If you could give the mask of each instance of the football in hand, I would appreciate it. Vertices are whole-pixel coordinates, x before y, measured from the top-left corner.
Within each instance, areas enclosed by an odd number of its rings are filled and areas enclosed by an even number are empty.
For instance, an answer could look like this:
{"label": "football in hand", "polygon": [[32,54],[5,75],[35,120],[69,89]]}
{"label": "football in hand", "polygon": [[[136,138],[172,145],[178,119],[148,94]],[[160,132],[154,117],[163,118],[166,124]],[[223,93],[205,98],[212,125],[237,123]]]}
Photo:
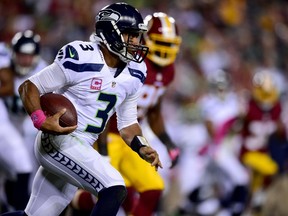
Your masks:
{"label": "football in hand", "polygon": [[77,113],[75,108],[71,101],[63,95],[54,93],[45,93],[47,94],[43,94],[40,98],[40,101],[41,107],[44,112],[46,116],[51,116],[62,110],[64,108],[66,108],[66,112],[60,117],[59,122],[60,126],[65,127],[73,126],[77,125],[78,120],[77,117]]}

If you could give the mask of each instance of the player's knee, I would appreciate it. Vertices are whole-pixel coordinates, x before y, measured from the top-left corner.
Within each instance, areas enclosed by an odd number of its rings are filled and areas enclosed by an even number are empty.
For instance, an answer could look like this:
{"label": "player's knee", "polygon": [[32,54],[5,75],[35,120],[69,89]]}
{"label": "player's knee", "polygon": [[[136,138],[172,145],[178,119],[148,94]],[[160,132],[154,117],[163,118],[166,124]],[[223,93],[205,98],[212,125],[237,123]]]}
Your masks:
{"label": "player's knee", "polygon": [[115,194],[118,200],[122,202],[124,201],[127,195],[127,191],[126,187],[121,185],[122,186],[114,186],[110,188],[110,193],[112,189],[114,191],[115,189]]}
{"label": "player's knee", "polygon": [[120,202],[123,202],[125,199],[127,195],[127,190],[125,186],[121,185],[116,185],[118,186],[114,186],[104,189],[103,191],[99,192],[99,199],[101,199],[101,197],[104,197],[108,195],[109,197],[113,197],[115,199]]}

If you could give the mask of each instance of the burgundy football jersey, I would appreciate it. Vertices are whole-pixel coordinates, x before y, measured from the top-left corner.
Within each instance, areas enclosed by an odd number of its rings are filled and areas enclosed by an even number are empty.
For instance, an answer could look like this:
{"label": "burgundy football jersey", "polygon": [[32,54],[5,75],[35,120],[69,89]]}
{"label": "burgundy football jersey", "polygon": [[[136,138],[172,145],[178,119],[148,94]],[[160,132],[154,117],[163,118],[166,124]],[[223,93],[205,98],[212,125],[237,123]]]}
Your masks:
{"label": "burgundy football jersey", "polygon": [[[156,65],[151,61],[147,58],[146,57],[145,61],[147,68],[147,76],[144,84],[141,89],[141,93],[138,100],[137,105],[138,103],[138,119],[143,119],[147,113],[148,109],[156,105],[160,97],[164,95],[167,86],[172,82],[174,78],[175,70],[174,64],[170,64],[170,65],[164,67],[160,67]],[[116,133],[118,131],[117,128],[116,118],[117,117],[113,116],[110,121],[110,128],[109,130]]]}
{"label": "burgundy football jersey", "polygon": [[277,127],[277,123],[281,117],[281,105],[279,101],[269,110],[265,111],[259,107],[257,103],[252,99],[251,99],[248,105],[248,109],[244,120],[243,131],[242,130],[243,144],[241,150],[241,156],[247,152],[255,151],[262,152],[267,152],[267,139],[272,133],[276,131]]}

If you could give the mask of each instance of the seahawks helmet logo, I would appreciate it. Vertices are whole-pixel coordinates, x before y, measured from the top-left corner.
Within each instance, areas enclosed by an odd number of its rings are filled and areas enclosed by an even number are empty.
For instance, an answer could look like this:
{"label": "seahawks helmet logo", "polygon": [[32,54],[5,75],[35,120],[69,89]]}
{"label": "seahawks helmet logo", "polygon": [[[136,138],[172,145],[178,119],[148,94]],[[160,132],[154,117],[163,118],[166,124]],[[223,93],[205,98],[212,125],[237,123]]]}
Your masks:
{"label": "seahawks helmet logo", "polygon": [[121,15],[117,12],[110,9],[107,9],[100,11],[96,18],[96,21],[113,21],[117,22],[120,18]]}

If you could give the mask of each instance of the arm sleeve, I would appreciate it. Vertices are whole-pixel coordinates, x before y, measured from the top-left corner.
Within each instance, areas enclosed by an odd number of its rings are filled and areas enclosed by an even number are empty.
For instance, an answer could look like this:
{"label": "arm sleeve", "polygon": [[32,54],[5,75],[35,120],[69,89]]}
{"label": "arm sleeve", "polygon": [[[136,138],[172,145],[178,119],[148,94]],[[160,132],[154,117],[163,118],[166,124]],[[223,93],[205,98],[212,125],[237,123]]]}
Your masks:
{"label": "arm sleeve", "polygon": [[137,116],[137,100],[140,95],[140,90],[138,90],[138,92],[128,97],[116,111],[117,113],[117,126],[118,130],[121,130],[123,128],[133,124],[138,123]]}
{"label": "arm sleeve", "polygon": [[34,75],[29,78],[29,79],[38,89],[41,95],[42,94],[52,92],[55,90],[60,88],[67,84],[67,79],[63,71],[60,66],[56,63],[55,62],[53,63]]}

